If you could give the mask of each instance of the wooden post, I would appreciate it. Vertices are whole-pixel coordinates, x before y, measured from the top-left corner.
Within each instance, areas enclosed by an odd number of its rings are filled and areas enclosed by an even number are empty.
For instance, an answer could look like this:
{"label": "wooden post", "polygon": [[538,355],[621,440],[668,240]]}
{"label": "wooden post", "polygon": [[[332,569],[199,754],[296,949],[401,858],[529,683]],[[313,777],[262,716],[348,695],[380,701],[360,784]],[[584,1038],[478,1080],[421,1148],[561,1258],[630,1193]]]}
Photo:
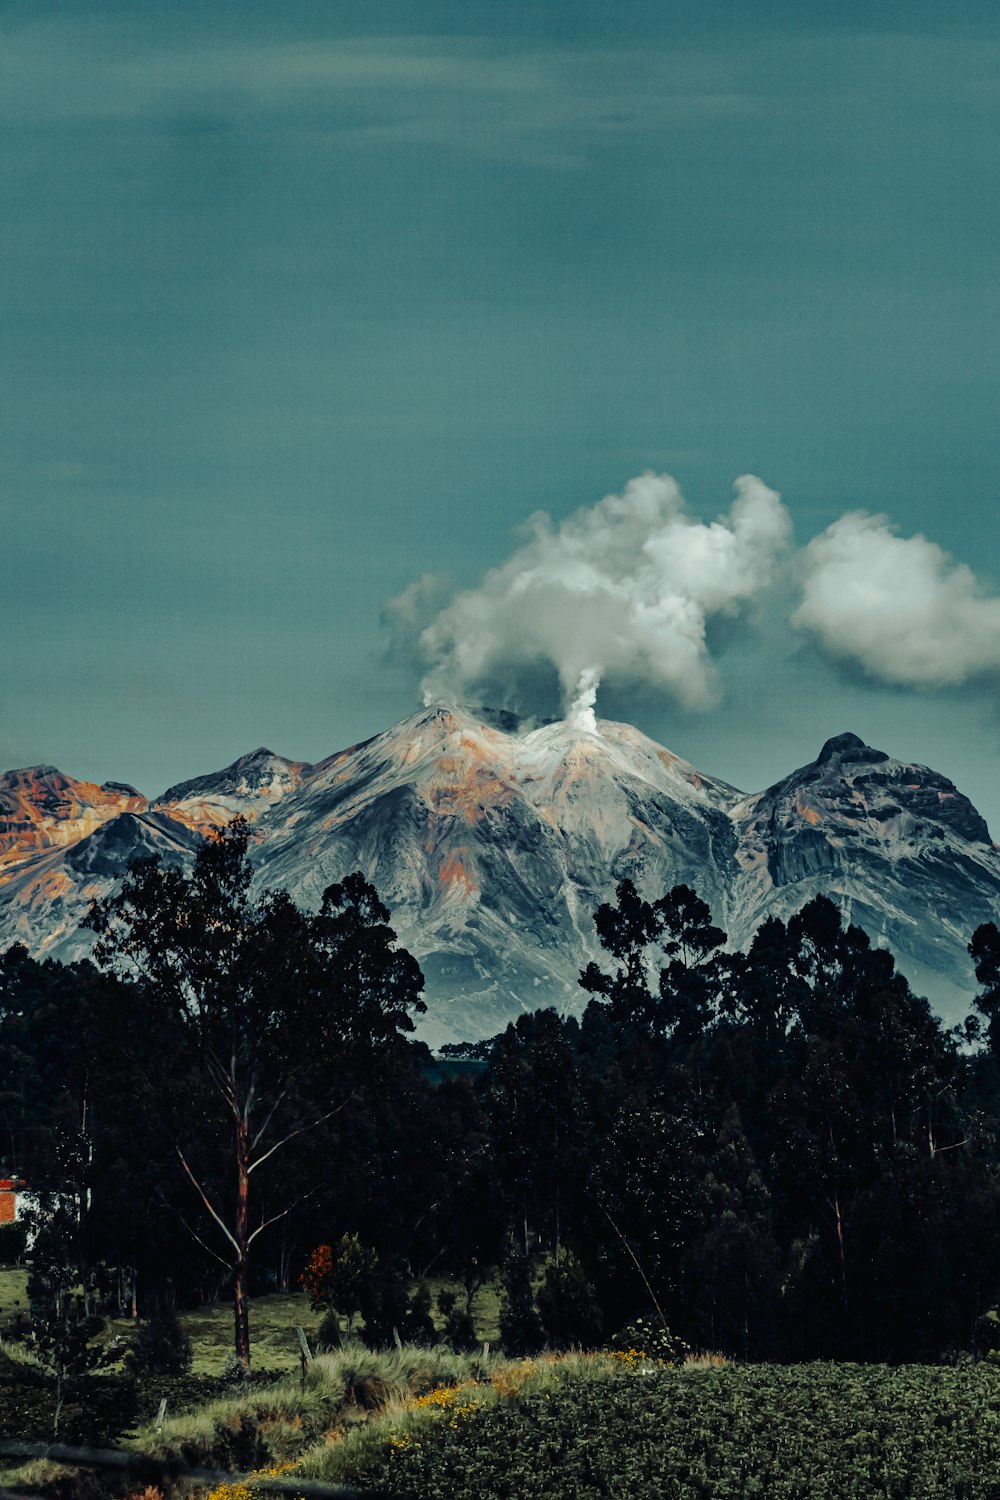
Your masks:
{"label": "wooden post", "polygon": [[303,1392],[306,1387],[308,1370],[312,1357],[307,1339],[303,1327],[297,1327],[296,1331],[300,1348],[300,1387]]}
{"label": "wooden post", "polygon": [[156,1430],[159,1431],[162,1429],[164,1423],[167,1405],[167,1398],[163,1397],[160,1401],[155,1423]]}

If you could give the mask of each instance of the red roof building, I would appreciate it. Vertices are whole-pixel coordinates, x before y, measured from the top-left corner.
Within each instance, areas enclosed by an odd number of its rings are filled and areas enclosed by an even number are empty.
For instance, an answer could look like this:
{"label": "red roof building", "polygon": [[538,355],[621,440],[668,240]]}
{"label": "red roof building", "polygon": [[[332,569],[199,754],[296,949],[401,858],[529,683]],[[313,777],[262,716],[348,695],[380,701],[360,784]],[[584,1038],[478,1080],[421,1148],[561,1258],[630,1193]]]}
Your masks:
{"label": "red roof building", "polygon": [[15,1222],[19,1217],[19,1190],[24,1186],[14,1179],[0,1178],[0,1224]]}

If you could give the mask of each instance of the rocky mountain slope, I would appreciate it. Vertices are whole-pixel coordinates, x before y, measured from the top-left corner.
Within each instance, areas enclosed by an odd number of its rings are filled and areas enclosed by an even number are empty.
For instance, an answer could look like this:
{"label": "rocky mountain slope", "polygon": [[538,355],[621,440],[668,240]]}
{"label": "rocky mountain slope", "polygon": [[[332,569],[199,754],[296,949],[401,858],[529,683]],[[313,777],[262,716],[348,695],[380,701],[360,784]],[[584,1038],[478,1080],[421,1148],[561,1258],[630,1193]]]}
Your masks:
{"label": "rocky mountain slope", "polygon": [[78,928],[90,897],[107,891],[136,855],[153,852],[184,864],[206,832],[242,811],[255,823],[257,881],[262,888],[285,887],[302,906],[315,907],[327,884],[358,867],[378,886],[402,942],[418,956],[426,975],[429,1010],[420,1030],[431,1042],[489,1034],[522,1009],[547,1004],[579,1010],[585,998],[575,982],[581,965],[598,954],[591,913],[625,875],[654,896],[683,880],[698,889],[737,944],[744,944],[769,912],[785,918],[819,890],[832,895],[871,936],[897,953],[901,966],[947,1015],[964,1015],[974,983],[964,948],[975,925],[1000,915],[1000,856],[976,810],[943,776],[890,758],[848,734],[828,742],[815,762],[751,798],[693,768],[628,725],[599,721],[597,734],[559,722],[525,733],[504,731],[453,709],[423,710],[381,735],[310,766],[259,749],[218,773],[177,785],[152,801],[122,784],[93,786],[44,766],[0,776],[0,946],[22,940],[35,952],[67,959],[87,952],[88,936]]}
{"label": "rocky mountain slope", "polygon": [[914,987],[931,998],[942,1015],[962,1019],[976,986],[966,948],[974,928],[1000,914],[1000,854],[981,815],[947,778],[923,766],[895,760],[849,733],[825,743],[817,760],[759,794],[741,800],[730,811],[737,837],[739,874],[731,890],[726,910],[727,930],[737,947],[745,944],[767,914],[786,919],[815,893],[826,893],[878,944],[891,950]]}

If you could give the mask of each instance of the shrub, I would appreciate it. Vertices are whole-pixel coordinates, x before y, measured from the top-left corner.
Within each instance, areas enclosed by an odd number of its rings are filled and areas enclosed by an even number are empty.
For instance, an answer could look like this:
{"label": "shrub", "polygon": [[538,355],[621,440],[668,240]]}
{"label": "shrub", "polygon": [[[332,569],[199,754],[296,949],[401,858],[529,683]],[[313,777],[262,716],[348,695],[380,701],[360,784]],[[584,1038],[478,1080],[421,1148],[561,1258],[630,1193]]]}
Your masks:
{"label": "shrub", "polygon": [[192,1350],[190,1342],[174,1312],[157,1311],[142,1325],[125,1357],[125,1368],[128,1375],[138,1378],[154,1375],[180,1376],[188,1373],[192,1363]]}
{"label": "shrub", "polygon": [[226,1355],[221,1374],[222,1380],[231,1385],[240,1386],[250,1381],[252,1375],[233,1350]]}
{"label": "shrub", "polygon": [[363,1341],[372,1349],[387,1349],[393,1346],[397,1331],[402,1336],[407,1320],[409,1305],[406,1279],[401,1266],[392,1260],[384,1260],[375,1262],[359,1286],[360,1311],[364,1321]]}
{"label": "shrub", "polygon": [[594,1288],[579,1261],[569,1251],[563,1251],[547,1264],[537,1296],[538,1309],[547,1337],[552,1344],[564,1348],[572,1346],[594,1347],[600,1339],[602,1322]]}
{"label": "shrub", "polygon": [[461,1352],[470,1352],[476,1347],[477,1339],[473,1321],[467,1310],[458,1307],[456,1293],[449,1291],[440,1291],[438,1298],[438,1307],[445,1320],[444,1335],[446,1342],[455,1350]]}
{"label": "shrub", "polygon": [[690,1351],[689,1346],[657,1319],[639,1317],[616,1334],[609,1344],[610,1351],[623,1355],[634,1355],[652,1361],[658,1361],[670,1365],[682,1363]]}
{"label": "shrub", "polygon": [[8,1265],[20,1264],[24,1257],[27,1246],[27,1226],[22,1220],[0,1224],[0,1263]]}
{"label": "shrub", "polygon": [[406,1316],[406,1325],[405,1338],[407,1342],[418,1345],[430,1345],[437,1341],[437,1332],[431,1312],[432,1301],[430,1291],[425,1283],[419,1283],[409,1300]]}
{"label": "shrub", "polygon": [[530,1355],[543,1347],[544,1334],[535,1306],[531,1280],[531,1264],[529,1258],[512,1249],[503,1264],[501,1275],[501,1289],[500,1332],[504,1350],[510,1355]]}
{"label": "shrub", "polygon": [[339,1314],[331,1309],[325,1313],[318,1327],[315,1340],[317,1352],[324,1353],[340,1349],[343,1341],[340,1326]]}
{"label": "shrub", "polygon": [[380,1268],[377,1253],[362,1243],[356,1234],[344,1234],[336,1246],[320,1245],[314,1249],[300,1278],[300,1284],[310,1297],[314,1309],[335,1308],[347,1317],[347,1337],[352,1337],[354,1318],[367,1301],[374,1301],[377,1295],[376,1288]]}

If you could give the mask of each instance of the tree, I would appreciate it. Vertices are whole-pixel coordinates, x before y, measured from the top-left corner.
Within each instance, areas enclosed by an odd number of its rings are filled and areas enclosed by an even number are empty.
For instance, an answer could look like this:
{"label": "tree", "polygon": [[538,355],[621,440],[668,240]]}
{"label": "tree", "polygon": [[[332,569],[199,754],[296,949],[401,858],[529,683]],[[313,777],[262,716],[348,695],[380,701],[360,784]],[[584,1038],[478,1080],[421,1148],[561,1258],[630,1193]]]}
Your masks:
{"label": "tree", "polygon": [[535,1305],[530,1259],[512,1244],[501,1268],[500,1334],[504,1350],[510,1356],[530,1355],[538,1352],[544,1344],[544,1335]]}
{"label": "tree", "polygon": [[375,1251],[361,1242],[357,1234],[344,1234],[336,1246],[320,1245],[313,1251],[300,1280],[303,1287],[308,1293],[314,1310],[326,1309],[344,1315],[347,1320],[347,1338],[352,1336],[354,1319],[373,1292],[379,1268],[379,1259]]}
{"label": "tree", "polygon": [[537,1296],[538,1312],[549,1340],[554,1346],[563,1348],[574,1346],[595,1347],[601,1335],[602,1321],[594,1287],[580,1262],[570,1251],[563,1249],[546,1264]]}
{"label": "tree", "polygon": [[251,1365],[248,1310],[250,1254],[257,1238],[320,1188],[332,1169],[327,1158],[313,1183],[289,1185],[285,1148],[298,1141],[297,1151],[350,1100],[350,1081],[391,1055],[412,1025],[409,1012],[421,1009],[422,976],[414,958],[396,946],[387,911],[359,873],[326,890],[318,915],[302,914],[283,891],[252,897],[248,823],[239,818],[200,847],[190,875],[155,858],[134,864],[117,892],[93,904],[87,923],[96,933],[95,962],[138,993],[160,1043],[147,1062],[174,1156],[202,1211],[205,1233],[186,1225],[195,1239],[233,1274],[235,1351],[244,1369]]}
{"label": "tree", "polygon": [[67,1387],[97,1365],[103,1352],[90,1342],[103,1326],[103,1320],[88,1312],[89,1277],[80,1252],[80,1224],[73,1201],[51,1192],[41,1193],[29,1215],[29,1226],[33,1236],[28,1292],[31,1314],[30,1344],[39,1361],[50,1370],[54,1381],[53,1436],[57,1436]]}
{"label": "tree", "polygon": [[995,923],[989,922],[978,926],[968,947],[974,964],[977,979],[983,988],[973,1003],[987,1023],[987,1039],[990,1052],[1000,1059],[1000,932]]}
{"label": "tree", "polygon": [[[613,1019],[620,1025],[637,1025],[657,1033],[674,1035],[680,1042],[692,1042],[713,1018],[728,977],[723,955],[719,951],[726,942],[726,933],[712,924],[710,908],[687,885],[679,885],[652,903],[640,897],[633,882],[626,878],[616,887],[616,904],[603,903],[593,917],[602,946],[619,964],[611,976],[592,961],[581,973],[579,983],[584,989],[608,1002]],[[650,986],[655,974],[656,988]]]}
{"label": "tree", "polygon": [[743,1129],[738,1106],[733,1103],[725,1113],[701,1188],[699,1231],[685,1249],[686,1312],[693,1332],[702,1346],[738,1351],[744,1358],[765,1352],[778,1297],[778,1250],[773,1234],[769,1196]]}
{"label": "tree", "polygon": [[508,1229],[519,1236],[527,1255],[532,1231],[558,1253],[566,1227],[572,1232],[581,1210],[581,1193],[587,1186],[588,1163],[586,1122],[572,1042],[577,1029],[575,1022],[562,1021],[552,1008],[521,1016],[495,1040],[485,1088],[490,1109],[489,1130],[496,1196],[506,1213]]}

